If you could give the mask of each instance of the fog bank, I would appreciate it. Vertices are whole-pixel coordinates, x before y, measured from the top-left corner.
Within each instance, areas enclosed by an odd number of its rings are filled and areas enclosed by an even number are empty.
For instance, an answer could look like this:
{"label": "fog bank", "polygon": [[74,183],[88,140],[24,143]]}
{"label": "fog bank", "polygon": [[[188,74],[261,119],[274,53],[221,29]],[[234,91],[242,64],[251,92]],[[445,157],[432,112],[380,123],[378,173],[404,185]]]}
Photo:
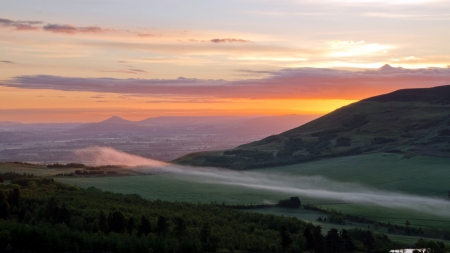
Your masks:
{"label": "fog bank", "polygon": [[241,172],[215,168],[193,167],[170,164],[125,153],[111,148],[103,147],[89,147],[89,148],[78,150],[76,153],[81,160],[98,165],[117,164],[131,166],[133,170],[151,174],[158,172],[173,173],[179,175],[183,175],[180,180],[196,181],[202,183],[208,183],[242,187],[289,194],[293,196],[308,197],[320,200],[332,201],[350,203],[361,203],[390,208],[403,208],[446,217],[450,217],[450,204],[448,200],[406,194],[386,191],[368,187],[355,183],[346,183],[335,181],[319,176],[304,176],[292,174],[278,173],[265,173],[261,170],[245,171]]}

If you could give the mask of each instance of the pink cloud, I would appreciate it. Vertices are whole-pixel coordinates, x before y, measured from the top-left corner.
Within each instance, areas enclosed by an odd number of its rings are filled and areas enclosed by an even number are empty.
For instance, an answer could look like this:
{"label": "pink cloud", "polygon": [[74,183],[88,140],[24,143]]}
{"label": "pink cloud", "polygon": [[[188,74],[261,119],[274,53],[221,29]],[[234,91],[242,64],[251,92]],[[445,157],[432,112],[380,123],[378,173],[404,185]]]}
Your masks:
{"label": "pink cloud", "polygon": [[5,27],[14,28],[14,30],[25,31],[38,30],[39,28],[40,27],[35,26],[43,23],[40,21],[12,21],[14,20],[0,18],[0,26]]}
{"label": "pink cloud", "polygon": [[124,73],[133,74],[137,74],[148,73],[144,70],[138,69],[129,69],[125,70],[102,70],[99,72],[107,72]]}
{"label": "pink cloud", "polygon": [[210,41],[214,43],[249,43],[252,41],[248,40],[232,38],[227,38],[221,39],[215,38],[217,39],[211,39]]}
{"label": "pink cloud", "polygon": [[144,79],[86,78],[51,76],[46,75],[28,76],[19,76],[4,82],[0,85],[28,89],[49,89],[67,91],[85,91],[126,94],[132,94],[141,96],[150,95],[203,97],[230,98],[263,99],[277,98],[282,99],[307,99],[311,98],[338,99],[361,99],[399,89],[412,88],[431,87],[450,84],[450,68],[444,68],[408,69],[385,66],[376,70],[352,72],[340,70],[308,68],[287,69],[271,72],[269,77],[262,79],[252,79],[237,81],[194,79],[196,78],[162,79]]}
{"label": "pink cloud", "polygon": [[43,30],[50,32],[57,33],[76,34],[74,33],[100,33],[104,32],[109,31],[108,29],[104,29],[100,27],[95,26],[83,27],[76,27],[72,25],[68,24],[61,25],[59,24],[47,24],[47,25],[43,27]]}
{"label": "pink cloud", "polygon": [[137,36],[140,37],[144,37],[142,38],[149,37],[153,37],[157,35],[145,33],[138,33]]}

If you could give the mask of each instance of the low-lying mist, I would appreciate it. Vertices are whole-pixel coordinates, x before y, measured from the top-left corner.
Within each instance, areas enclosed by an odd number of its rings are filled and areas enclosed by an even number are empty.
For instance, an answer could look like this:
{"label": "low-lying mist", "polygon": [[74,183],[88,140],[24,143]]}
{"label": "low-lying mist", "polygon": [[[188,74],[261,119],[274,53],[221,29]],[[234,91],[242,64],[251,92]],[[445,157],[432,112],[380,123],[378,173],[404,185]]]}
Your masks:
{"label": "low-lying mist", "polygon": [[108,147],[91,146],[83,149],[76,150],[75,155],[83,162],[93,166],[112,165],[137,166],[144,165],[148,167],[149,166],[156,169],[164,167],[168,165],[167,163],[138,156],[130,154]]}
{"label": "low-lying mist", "polygon": [[418,196],[400,193],[385,191],[367,187],[356,183],[346,183],[335,181],[319,176],[304,176],[292,174],[276,173],[269,173],[262,170],[257,170],[240,172],[223,169],[191,167],[170,164],[125,153],[111,148],[103,147],[89,147],[89,148],[78,150],[76,153],[80,160],[93,165],[124,165],[131,166],[130,169],[144,173],[152,174],[161,172],[182,175],[179,180],[185,180],[244,187],[249,188],[291,194],[292,196],[307,197],[322,200],[349,203],[361,203],[390,208],[403,208],[446,217],[450,217],[450,205],[449,201],[442,199]]}

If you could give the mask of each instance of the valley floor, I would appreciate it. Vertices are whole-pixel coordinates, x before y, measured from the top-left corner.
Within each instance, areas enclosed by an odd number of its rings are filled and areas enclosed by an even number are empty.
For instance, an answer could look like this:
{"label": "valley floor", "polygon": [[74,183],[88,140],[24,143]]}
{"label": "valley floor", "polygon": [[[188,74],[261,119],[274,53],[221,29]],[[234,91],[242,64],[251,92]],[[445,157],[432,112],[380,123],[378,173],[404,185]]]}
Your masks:
{"label": "valley floor", "polygon": [[[244,176],[261,177],[277,180],[288,178],[293,182],[298,180],[299,184],[296,189],[302,189],[302,182],[310,182],[315,181],[326,190],[332,190],[327,182],[332,182],[335,186],[350,187],[343,191],[351,193],[353,189],[356,193],[361,189],[370,189],[376,192],[421,196],[425,199],[432,199],[443,202],[448,199],[450,176],[450,158],[442,158],[418,156],[407,158],[400,154],[378,153],[372,154],[344,157],[286,166],[253,170],[248,172],[232,172],[240,173]],[[277,189],[254,188],[245,184],[233,184],[212,178],[181,174],[161,173],[163,174],[114,177],[93,177],[89,178],[71,177],[59,177],[54,179],[64,183],[72,184],[85,188],[94,186],[103,190],[127,194],[138,194],[147,199],[199,203],[213,203],[231,205],[247,205],[269,203],[275,203],[279,200],[291,197],[294,193]],[[360,203],[344,201],[331,198],[318,198],[314,195],[298,192],[294,192],[304,204],[310,204],[326,210],[335,210],[347,214],[362,217],[382,223],[389,223],[393,225],[404,226],[406,221],[410,222],[412,228],[420,228],[434,234],[450,227],[450,214],[437,209],[435,213],[428,211],[424,212],[418,208],[405,208],[391,207],[370,203]],[[317,218],[328,216],[314,211],[294,212],[290,210],[273,208],[252,211],[295,217],[304,220],[311,221],[326,228],[339,226],[328,222],[317,222]],[[11,166],[0,165],[0,172],[13,170],[22,173],[31,173],[44,176],[51,176],[60,171],[30,166]],[[410,237],[400,233],[391,234],[400,241],[416,241],[417,236]],[[348,223],[342,228],[357,227],[367,227],[367,224]]]}

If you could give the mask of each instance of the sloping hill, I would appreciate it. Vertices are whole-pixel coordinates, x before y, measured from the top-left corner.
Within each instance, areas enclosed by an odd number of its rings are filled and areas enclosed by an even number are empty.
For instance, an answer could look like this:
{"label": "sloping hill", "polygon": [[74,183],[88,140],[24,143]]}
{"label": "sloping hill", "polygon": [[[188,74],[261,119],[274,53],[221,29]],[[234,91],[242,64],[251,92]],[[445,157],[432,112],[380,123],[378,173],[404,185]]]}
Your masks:
{"label": "sloping hill", "polygon": [[74,134],[88,134],[105,133],[118,132],[122,133],[137,132],[141,132],[145,130],[144,128],[137,126],[135,122],[129,121],[116,116],[113,116],[110,118],[100,122],[84,124],[73,129],[67,132]]}
{"label": "sloping hill", "polygon": [[407,156],[419,155],[450,157],[450,86],[441,86],[432,88],[399,90],[391,93],[366,99],[336,110],[326,115],[301,126],[277,135],[273,135],[261,140],[240,146],[231,150],[203,153],[194,153],[174,160],[175,163],[187,165],[223,167],[237,169],[246,169],[259,167],[298,163],[323,158],[352,155],[373,152],[388,152],[403,153]]}

